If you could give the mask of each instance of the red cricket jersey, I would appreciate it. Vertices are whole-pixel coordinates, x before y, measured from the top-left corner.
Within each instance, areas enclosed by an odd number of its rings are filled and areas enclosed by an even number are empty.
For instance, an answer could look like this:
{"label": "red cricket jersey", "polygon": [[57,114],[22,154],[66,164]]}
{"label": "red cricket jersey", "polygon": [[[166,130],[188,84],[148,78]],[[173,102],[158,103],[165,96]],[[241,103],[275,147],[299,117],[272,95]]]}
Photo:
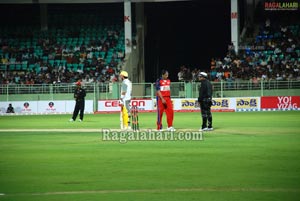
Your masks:
{"label": "red cricket jersey", "polygon": [[157,80],[156,83],[156,90],[161,92],[162,96],[165,97],[170,97],[170,85],[171,81],[168,79],[165,80],[161,78]]}

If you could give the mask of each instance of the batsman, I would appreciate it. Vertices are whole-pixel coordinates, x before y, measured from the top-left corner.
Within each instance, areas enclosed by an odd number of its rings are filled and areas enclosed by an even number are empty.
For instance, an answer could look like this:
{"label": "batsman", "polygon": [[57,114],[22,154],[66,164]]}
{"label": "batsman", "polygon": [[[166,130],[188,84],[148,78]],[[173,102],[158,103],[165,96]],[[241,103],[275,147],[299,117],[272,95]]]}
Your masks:
{"label": "batsman", "polygon": [[125,71],[121,71],[120,76],[121,81],[122,79],[121,89],[121,93],[120,100],[122,120],[121,124],[121,128],[126,129],[130,129],[130,116],[131,118],[130,109],[130,104],[132,92],[132,84],[130,80],[128,78],[128,73]]}

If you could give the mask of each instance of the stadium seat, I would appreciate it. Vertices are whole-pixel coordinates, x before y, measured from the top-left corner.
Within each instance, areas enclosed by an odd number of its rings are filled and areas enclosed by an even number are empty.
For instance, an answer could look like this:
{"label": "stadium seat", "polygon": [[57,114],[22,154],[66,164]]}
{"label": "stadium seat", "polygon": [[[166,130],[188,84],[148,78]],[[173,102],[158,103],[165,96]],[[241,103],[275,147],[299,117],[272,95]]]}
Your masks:
{"label": "stadium seat", "polygon": [[35,64],[29,64],[28,69],[29,71],[33,71],[34,67],[35,69]]}
{"label": "stadium seat", "polygon": [[67,68],[68,70],[72,70],[73,64],[67,64]]}
{"label": "stadium seat", "polygon": [[73,66],[73,72],[78,72],[78,68],[75,66]]}
{"label": "stadium seat", "polygon": [[5,71],[7,67],[5,64],[0,64],[0,69],[1,71]]}
{"label": "stadium seat", "polygon": [[15,66],[15,70],[20,71],[22,66],[21,64],[16,64]]}
{"label": "stadium seat", "polygon": [[10,64],[8,70],[12,71],[15,70],[15,64]]}
{"label": "stadium seat", "polygon": [[23,63],[21,69],[21,70],[26,71],[28,67],[26,66],[28,65]]}
{"label": "stadium seat", "polygon": [[54,62],[56,61],[53,60],[48,60],[48,63],[52,66],[54,66]]}
{"label": "stadium seat", "polygon": [[80,63],[79,65],[78,63],[78,69],[83,71],[84,67],[84,64]]}

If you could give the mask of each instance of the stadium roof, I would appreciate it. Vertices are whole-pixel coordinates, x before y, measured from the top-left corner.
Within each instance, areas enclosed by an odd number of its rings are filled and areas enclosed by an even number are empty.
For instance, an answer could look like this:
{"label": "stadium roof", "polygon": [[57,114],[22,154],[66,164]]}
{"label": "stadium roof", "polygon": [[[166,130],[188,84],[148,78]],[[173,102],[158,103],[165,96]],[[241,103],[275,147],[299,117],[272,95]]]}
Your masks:
{"label": "stadium roof", "polygon": [[36,3],[43,4],[51,4],[55,3],[56,4],[61,3],[65,4],[66,3],[105,3],[114,3],[127,1],[134,2],[166,2],[185,1],[190,1],[188,0],[0,0],[0,4],[38,4]]}

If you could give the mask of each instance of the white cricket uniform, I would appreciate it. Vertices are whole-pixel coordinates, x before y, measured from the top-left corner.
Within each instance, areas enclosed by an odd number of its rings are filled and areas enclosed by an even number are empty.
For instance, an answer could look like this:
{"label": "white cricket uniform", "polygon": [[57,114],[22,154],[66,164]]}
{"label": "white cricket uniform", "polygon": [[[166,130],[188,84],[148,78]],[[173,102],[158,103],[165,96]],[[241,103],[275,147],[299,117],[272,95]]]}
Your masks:
{"label": "white cricket uniform", "polygon": [[130,100],[131,100],[132,88],[132,84],[130,80],[129,79],[125,79],[122,81],[121,90],[121,95],[124,91],[125,93],[123,100],[123,101]]}
{"label": "white cricket uniform", "polygon": [[[122,100],[123,101],[128,113],[129,118],[130,118],[131,112],[130,103],[132,91],[132,84],[130,80],[129,79],[125,79],[122,81],[121,90],[121,97],[123,97]],[[125,93],[124,98],[122,94],[124,91]]]}

